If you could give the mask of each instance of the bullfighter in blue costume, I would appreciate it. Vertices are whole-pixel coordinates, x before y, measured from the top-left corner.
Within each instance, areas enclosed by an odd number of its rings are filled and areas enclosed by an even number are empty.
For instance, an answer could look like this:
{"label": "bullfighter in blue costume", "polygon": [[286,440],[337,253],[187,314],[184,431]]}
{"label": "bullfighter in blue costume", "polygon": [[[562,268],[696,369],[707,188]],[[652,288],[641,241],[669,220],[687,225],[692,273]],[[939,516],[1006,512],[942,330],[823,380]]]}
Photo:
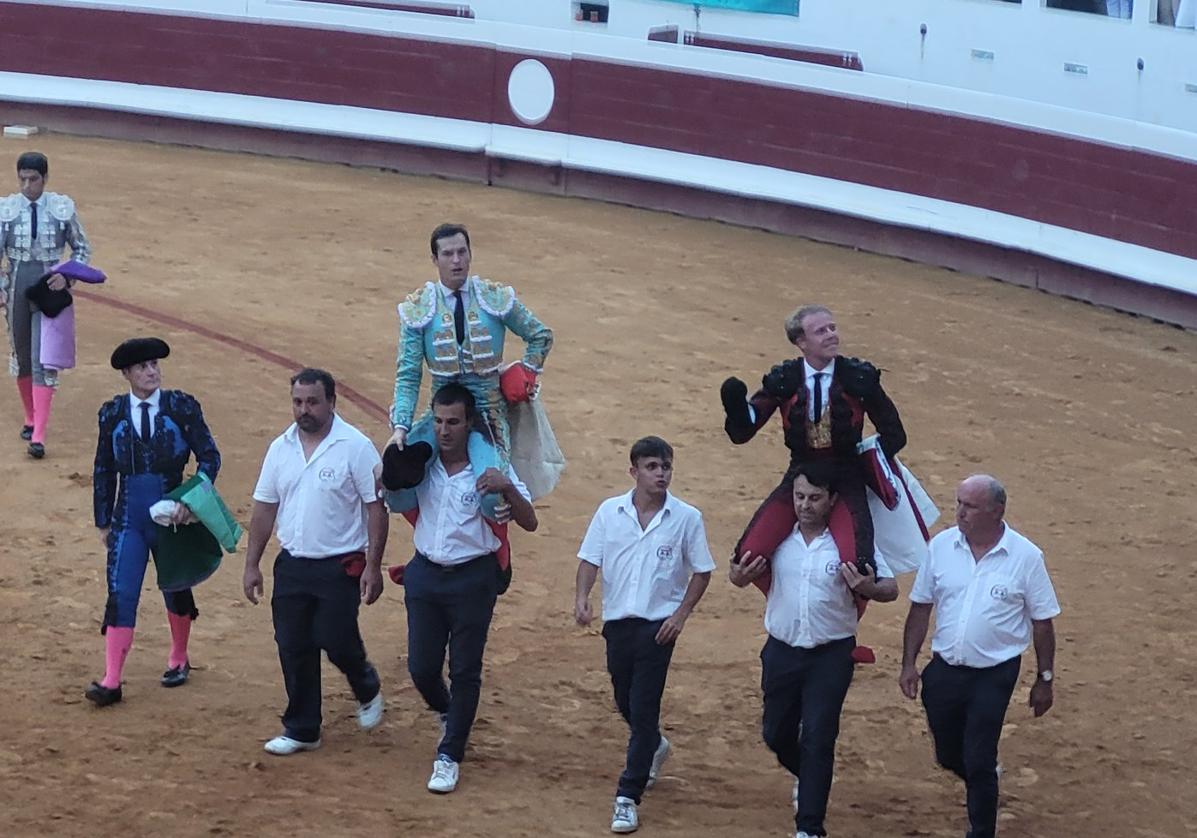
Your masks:
{"label": "bullfighter in blue costume", "polygon": [[[106,642],[106,676],[88,686],[85,696],[101,708],[122,700],[121,673],[132,642],[141,588],[150,553],[157,550],[157,525],[151,520],[149,508],[182,483],[184,469],[193,453],[199,469],[214,481],[221,465],[220,453],[206,424],[198,400],[183,391],[160,389],[159,360],[169,355],[169,346],[157,337],[126,340],[112,353],[111,364],[130,384],[130,393],[112,398],[99,411],[99,435],[94,467],[94,521],[107,548],[107,600],[101,630]],[[199,615],[191,589],[164,593],[172,640],[167,669],[160,682],[170,688],[186,683],[190,670],[187,647],[192,621]],[[182,524],[193,519],[181,504],[172,521]]]}
{"label": "bullfighter in blue costume", "polygon": [[498,449],[503,466],[510,456],[510,433],[507,418],[507,404],[499,384],[506,330],[510,329],[527,344],[519,370],[531,390],[553,344],[553,333],[518,299],[513,288],[470,275],[471,250],[468,230],[457,224],[441,224],[431,234],[432,261],[437,267],[440,282],[429,282],[409,296],[399,307],[401,330],[391,420],[393,435],[390,442],[401,448],[418,439],[432,444],[431,411],[412,425],[425,362],[432,377],[432,393],[451,381],[464,385],[473,394],[491,443]]}

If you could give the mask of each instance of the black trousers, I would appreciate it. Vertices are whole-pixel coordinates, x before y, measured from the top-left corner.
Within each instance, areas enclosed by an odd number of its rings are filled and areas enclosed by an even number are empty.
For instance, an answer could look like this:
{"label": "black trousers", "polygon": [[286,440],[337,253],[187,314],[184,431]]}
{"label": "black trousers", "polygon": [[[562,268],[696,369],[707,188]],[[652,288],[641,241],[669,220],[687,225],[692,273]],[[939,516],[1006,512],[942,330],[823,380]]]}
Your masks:
{"label": "black trousers", "polygon": [[663,621],[628,618],[605,622],[602,632],[607,644],[607,667],[611,678],[616,705],[630,730],[625,767],[618,782],[616,795],[630,798],[639,804],[648,781],[653,757],[662,740],[659,728],[660,707],[669,667],[675,644],[659,645],[655,639]]}
{"label": "black trousers", "polygon": [[842,709],[854,672],[851,654],[856,644],[852,637],[826,643],[811,649],[795,648],[770,636],[761,652],[764,707],[762,729],[764,742],[775,754],[779,763],[800,780],[796,829],[817,836],[827,835],[824,824],[833,777],[835,750]]}
{"label": "black trousers", "polygon": [[348,575],[338,558],[315,559],[295,558],[283,549],[274,563],[274,586],[271,601],[275,635],[288,701],[282,720],[286,736],[309,743],[321,737],[321,649],[327,654],[329,661],[344,673],[358,702],[370,702],[381,690],[378,673],[368,660],[357,622],[360,603],[359,579]]}
{"label": "black trousers", "polygon": [[937,762],[965,781],[970,828],[966,838],[991,838],[995,837],[998,803],[998,784],[996,770],[999,739],[1008,705],[1019,676],[1021,657],[1017,656],[999,665],[983,668],[950,665],[936,654],[922,673],[922,697],[934,743]]}
{"label": "black trousers", "polygon": [[[457,762],[462,762],[479,703],[484,651],[497,597],[498,585],[497,558],[491,553],[461,565],[439,566],[417,552],[405,569],[404,583],[408,630],[408,669],[414,684],[429,707],[439,714],[445,714],[446,732],[438,746],[438,752]],[[449,688],[442,677],[447,648],[449,661]]]}

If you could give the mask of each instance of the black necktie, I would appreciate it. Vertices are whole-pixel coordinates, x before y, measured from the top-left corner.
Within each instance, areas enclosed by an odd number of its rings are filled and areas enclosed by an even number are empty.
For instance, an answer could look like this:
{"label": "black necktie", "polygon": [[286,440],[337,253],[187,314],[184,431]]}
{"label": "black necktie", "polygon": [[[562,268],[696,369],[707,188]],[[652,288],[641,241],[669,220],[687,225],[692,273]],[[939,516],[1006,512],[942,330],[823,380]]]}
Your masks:
{"label": "black necktie", "polygon": [[31,221],[31,240],[36,240],[38,233],[38,220],[37,203],[30,203]]}
{"label": "black necktie", "polygon": [[456,340],[459,345],[464,344],[466,318],[462,291],[459,289],[453,293],[456,299],[454,316],[455,322]]}
{"label": "black necktie", "polygon": [[142,441],[148,445],[151,439],[151,428],[149,414],[150,404],[143,401],[140,405],[141,412],[140,425],[140,433]]}
{"label": "black necktie", "polygon": [[813,399],[813,423],[816,424],[820,421],[822,413],[822,390],[821,379],[824,373],[814,373],[812,393]]}

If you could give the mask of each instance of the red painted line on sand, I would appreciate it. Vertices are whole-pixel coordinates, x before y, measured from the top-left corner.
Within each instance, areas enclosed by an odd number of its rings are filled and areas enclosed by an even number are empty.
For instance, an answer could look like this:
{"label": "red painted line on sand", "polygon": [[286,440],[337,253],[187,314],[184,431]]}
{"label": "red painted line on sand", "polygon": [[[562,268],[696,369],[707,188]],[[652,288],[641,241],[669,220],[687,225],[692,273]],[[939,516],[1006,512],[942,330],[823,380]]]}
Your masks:
{"label": "red painted line on sand", "polygon": [[[71,290],[75,296],[132,314],[145,319],[195,334],[244,352],[295,372],[305,366],[290,358],[247,341],[177,317],[137,305],[75,288]],[[357,405],[372,417],[384,421],[389,421],[389,411],[379,404],[356,390],[339,381],[337,385],[338,395]]]}

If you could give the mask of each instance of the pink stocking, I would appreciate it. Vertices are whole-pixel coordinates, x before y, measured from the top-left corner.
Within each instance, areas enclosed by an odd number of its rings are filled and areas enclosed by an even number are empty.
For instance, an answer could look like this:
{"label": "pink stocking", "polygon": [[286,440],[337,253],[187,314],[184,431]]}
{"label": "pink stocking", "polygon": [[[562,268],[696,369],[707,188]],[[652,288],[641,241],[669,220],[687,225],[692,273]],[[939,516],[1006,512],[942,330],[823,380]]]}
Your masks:
{"label": "pink stocking", "polygon": [[120,686],[123,667],[131,647],[133,640],[134,629],[130,627],[122,627],[108,626],[105,633],[106,653],[106,674],[99,684],[110,689],[114,689]]}
{"label": "pink stocking", "polygon": [[53,387],[38,385],[32,385],[32,394],[34,409],[33,413],[34,417],[33,426],[32,442],[44,444],[51,411],[51,405],[55,391]]}
{"label": "pink stocking", "polygon": [[25,414],[24,425],[31,427],[34,425],[34,406],[32,376],[26,376],[17,378],[17,384]]}
{"label": "pink stocking", "polygon": [[168,660],[168,669],[174,669],[182,666],[188,662],[188,645],[192,622],[191,616],[179,615],[168,611],[167,614],[171,632],[171,648]]}

